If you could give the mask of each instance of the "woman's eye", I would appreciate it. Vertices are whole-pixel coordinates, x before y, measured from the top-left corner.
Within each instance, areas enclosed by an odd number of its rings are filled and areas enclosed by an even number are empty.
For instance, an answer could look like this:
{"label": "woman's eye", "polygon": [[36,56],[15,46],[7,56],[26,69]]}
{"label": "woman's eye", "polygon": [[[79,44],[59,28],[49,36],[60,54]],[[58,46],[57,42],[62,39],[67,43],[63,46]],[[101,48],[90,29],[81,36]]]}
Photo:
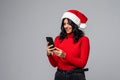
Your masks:
{"label": "woman's eye", "polygon": [[62,24],[65,25],[66,25],[66,23]]}
{"label": "woman's eye", "polygon": [[70,25],[69,22],[68,25]]}

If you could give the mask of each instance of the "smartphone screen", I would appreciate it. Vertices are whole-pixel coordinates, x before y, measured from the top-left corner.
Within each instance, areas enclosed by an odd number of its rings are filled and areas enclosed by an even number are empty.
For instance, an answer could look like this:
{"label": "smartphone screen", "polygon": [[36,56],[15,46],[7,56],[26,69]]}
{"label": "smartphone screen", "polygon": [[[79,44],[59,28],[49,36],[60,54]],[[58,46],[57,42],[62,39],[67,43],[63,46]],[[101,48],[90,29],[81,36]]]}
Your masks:
{"label": "smartphone screen", "polygon": [[48,46],[49,45],[53,45],[53,47],[50,48],[54,48],[54,45],[53,38],[51,37],[46,37],[47,42],[49,42]]}

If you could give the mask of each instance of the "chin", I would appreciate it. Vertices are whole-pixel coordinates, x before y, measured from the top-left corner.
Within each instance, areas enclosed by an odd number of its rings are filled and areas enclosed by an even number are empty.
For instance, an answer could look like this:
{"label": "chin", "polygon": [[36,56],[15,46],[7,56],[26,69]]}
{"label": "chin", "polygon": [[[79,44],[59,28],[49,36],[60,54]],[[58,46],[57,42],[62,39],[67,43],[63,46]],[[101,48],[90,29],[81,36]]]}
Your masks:
{"label": "chin", "polygon": [[73,31],[69,30],[65,32],[68,34],[73,33],[71,32]]}
{"label": "chin", "polygon": [[71,32],[67,32],[67,34],[73,33]]}

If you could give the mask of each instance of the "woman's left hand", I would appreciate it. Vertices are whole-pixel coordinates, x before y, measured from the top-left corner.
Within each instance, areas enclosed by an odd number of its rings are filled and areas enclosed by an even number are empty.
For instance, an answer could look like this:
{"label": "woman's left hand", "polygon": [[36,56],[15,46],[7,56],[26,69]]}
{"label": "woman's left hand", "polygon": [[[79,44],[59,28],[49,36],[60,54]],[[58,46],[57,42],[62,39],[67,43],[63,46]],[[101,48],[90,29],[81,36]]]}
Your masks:
{"label": "woman's left hand", "polygon": [[64,51],[56,47],[55,46],[55,50],[53,51],[56,55],[60,57],[65,58],[66,55]]}

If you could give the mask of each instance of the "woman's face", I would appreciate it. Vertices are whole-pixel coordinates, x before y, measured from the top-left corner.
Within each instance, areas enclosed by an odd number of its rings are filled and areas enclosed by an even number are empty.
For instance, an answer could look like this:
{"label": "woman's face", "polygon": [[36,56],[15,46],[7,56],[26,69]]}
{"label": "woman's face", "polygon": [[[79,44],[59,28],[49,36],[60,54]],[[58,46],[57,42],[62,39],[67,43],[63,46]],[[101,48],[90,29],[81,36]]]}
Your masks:
{"label": "woman's face", "polygon": [[66,32],[67,33],[71,33],[72,31],[72,26],[68,23],[68,19],[65,19],[64,22],[64,28]]}

